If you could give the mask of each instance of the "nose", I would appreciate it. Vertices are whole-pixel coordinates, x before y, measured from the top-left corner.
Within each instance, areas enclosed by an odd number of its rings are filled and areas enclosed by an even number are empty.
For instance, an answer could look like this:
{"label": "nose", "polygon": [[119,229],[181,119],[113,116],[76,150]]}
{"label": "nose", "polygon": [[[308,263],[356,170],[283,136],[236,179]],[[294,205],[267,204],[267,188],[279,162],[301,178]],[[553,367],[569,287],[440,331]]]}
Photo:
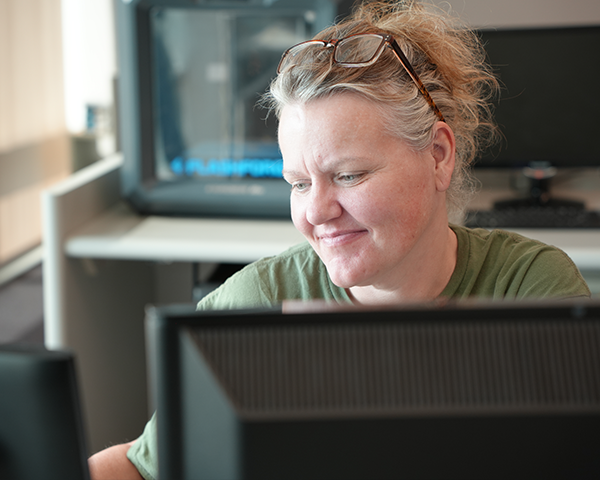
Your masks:
{"label": "nose", "polygon": [[330,186],[324,186],[316,188],[314,185],[307,199],[306,220],[313,225],[322,225],[341,216],[343,209],[335,192],[335,188]]}

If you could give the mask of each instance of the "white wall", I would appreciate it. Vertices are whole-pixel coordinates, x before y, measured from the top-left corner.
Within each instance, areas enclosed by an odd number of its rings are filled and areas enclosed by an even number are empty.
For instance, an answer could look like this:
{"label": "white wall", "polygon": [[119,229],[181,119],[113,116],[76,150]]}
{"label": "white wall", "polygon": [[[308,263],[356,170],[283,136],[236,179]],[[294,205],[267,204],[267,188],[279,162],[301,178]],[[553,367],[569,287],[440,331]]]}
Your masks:
{"label": "white wall", "polygon": [[459,16],[474,27],[512,27],[584,25],[595,25],[600,24],[600,0],[448,0],[444,1],[434,0],[435,3],[443,7],[450,5]]}
{"label": "white wall", "polygon": [[82,133],[86,126],[86,105],[111,106],[113,102],[113,90],[112,82],[116,72],[116,62],[113,8],[113,0],[62,0],[63,46],[64,79],[65,87],[65,110],[67,129],[72,133]]}

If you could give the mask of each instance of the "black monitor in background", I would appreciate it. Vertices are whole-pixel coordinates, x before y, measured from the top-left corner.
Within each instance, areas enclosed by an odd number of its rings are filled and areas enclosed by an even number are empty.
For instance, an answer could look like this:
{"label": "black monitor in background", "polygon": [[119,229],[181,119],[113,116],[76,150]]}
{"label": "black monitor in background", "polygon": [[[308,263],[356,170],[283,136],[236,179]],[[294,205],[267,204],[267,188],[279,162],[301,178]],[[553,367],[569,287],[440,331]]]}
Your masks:
{"label": "black monitor in background", "polygon": [[228,0],[210,1],[188,0],[115,0],[119,81],[118,95],[120,143],[124,158],[122,170],[122,194],[141,214],[186,215],[236,217],[289,218],[289,186],[282,178],[282,160],[276,137],[276,120],[256,105],[273,78],[282,53],[292,45],[310,38],[333,21],[342,2],[331,0]]}
{"label": "black monitor in background", "polygon": [[71,353],[47,350],[36,346],[0,345],[0,480],[88,480],[87,451],[74,360]]}
{"label": "black monitor in background", "polygon": [[560,303],[485,305],[301,314],[282,314],[280,309],[269,311],[229,311],[196,313],[181,307],[149,309],[148,319],[154,398],[157,404],[160,479],[403,479],[600,479],[600,303],[589,301],[567,301]]}
{"label": "black monitor in background", "polygon": [[[520,169],[530,180],[531,196],[519,203],[524,206],[548,204],[583,207],[574,201],[553,199],[549,186],[552,177],[562,169],[600,167],[600,144],[596,141],[600,128],[600,96],[594,92],[600,76],[600,26],[580,26],[578,27],[506,29],[484,30],[480,32],[490,62],[502,85],[501,97],[496,105],[495,117],[504,137],[498,146],[487,151],[475,164],[475,168],[501,168]],[[499,203],[497,207],[518,206],[519,202]]]}

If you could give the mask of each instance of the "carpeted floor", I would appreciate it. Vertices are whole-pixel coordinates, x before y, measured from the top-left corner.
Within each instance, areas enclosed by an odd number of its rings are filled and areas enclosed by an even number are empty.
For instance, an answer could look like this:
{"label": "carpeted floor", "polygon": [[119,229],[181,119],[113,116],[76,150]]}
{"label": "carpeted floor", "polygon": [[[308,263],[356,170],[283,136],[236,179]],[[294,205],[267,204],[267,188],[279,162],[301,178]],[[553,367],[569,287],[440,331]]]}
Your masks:
{"label": "carpeted floor", "polygon": [[0,343],[18,343],[43,344],[44,340],[43,331],[43,302],[42,267],[38,266],[7,284],[0,287]]}

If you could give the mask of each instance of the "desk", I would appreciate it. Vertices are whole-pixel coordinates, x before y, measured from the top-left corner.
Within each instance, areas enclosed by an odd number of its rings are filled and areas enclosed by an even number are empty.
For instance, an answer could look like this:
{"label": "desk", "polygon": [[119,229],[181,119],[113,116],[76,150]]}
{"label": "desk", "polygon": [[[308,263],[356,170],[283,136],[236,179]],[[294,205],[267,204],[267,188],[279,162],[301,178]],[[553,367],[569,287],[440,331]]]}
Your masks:
{"label": "desk", "polygon": [[248,263],[262,257],[276,254],[303,240],[290,221],[259,221],[147,217],[141,217],[133,212],[121,201],[119,172],[121,158],[115,155],[78,172],[64,182],[45,192],[42,197],[44,225],[44,316],[46,344],[49,348],[70,348],[76,352],[91,453],[112,444],[137,438],[148,418],[144,339],[144,309],[149,304],[192,302],[192,262],[209,263]]}
{"label": "desk", "polygon": [[[76,353],[91,451],[95,452],[111,444],[132,440],[140,434],[151,410],[147,405],[147,393],[144,339],[144,309],[147,304],[191,302],[192,264],[247,263],[264,256],[274,255],[303,240],[290,221],[262,221],[148,217],[142,217],[133,212],[121,201],[119,170],[122,162],[118,154],[87,167],[43,194],[44,244],[44,309],[46,344],[49,348],[70,348]],[[600,272],[600,231],[562,231],[522,230],[523,234],[563,248],[583,271]]]}
{"label": "desk", "polygon": [[303,237],[289,221],[209,219],[161,217],[155,216],[141,217],[133,212],[128,206],[120,202],[104,214],[68,237],[64,245],[65,253],[71,258],[98,258],[128,260],[144,260],[170,262],[191,262],[248,263],[262,257],[279,253],[290,246],[303,241]]}

